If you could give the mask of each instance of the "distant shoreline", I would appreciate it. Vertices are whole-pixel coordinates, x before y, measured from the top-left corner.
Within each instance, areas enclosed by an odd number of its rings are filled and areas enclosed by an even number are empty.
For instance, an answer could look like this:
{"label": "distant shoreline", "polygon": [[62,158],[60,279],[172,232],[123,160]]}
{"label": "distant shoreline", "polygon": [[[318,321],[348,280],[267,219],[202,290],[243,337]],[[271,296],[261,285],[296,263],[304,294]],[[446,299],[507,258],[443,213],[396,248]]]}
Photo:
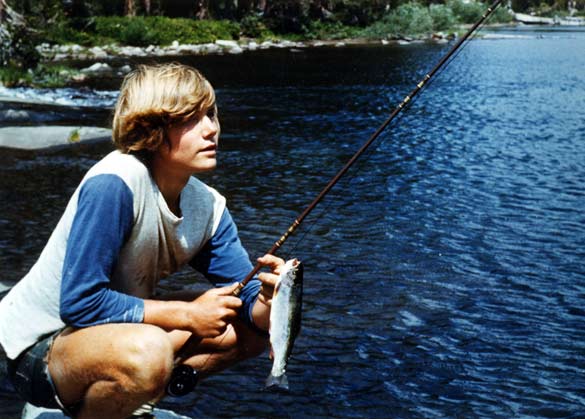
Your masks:
{"label": "distant shoreline", "polygon": [[321,47],[342,47],[352,45],[403,45],[411,43],[430,42],[445,42],[457,38],[456,33],[437,32],[415,37],[397,37],[392,39],[384,40],[361,38],[353,38],[334,40],[291,41],[287,40],[267,41],[259,42],[253,39],[247,39],[238,41],[232,40],[218,40],[212,43],[194,44],[181,44],[176,41],[168,46],[150,45],[146,47],[124,46],[114,44],[101,46],[85,47],[76,44],[66,45],[54,45],[44,44],[38,45],[37,49],[45,61],[57,62],[70,60],[91,61],[121,57],[156,57],[190,55],[239,54],[249,51],[272,49],[303,49]]}

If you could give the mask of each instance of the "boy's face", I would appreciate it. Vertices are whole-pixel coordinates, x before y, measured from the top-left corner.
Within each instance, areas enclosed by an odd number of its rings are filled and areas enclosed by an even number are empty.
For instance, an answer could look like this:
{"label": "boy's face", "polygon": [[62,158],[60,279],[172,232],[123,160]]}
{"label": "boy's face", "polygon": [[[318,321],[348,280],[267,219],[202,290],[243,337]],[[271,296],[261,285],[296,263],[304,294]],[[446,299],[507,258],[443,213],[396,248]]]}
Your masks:
{"label": "boy's face", "polygon": [[220,128],[215,106],[214,106],[201,115],[181,124],[174,125],[168,128],[167,133],[169,144],[162,145],[158,152],[164,162],[174,169],[191,173],[203,172],[215,169],[217,162],[216,158]]}

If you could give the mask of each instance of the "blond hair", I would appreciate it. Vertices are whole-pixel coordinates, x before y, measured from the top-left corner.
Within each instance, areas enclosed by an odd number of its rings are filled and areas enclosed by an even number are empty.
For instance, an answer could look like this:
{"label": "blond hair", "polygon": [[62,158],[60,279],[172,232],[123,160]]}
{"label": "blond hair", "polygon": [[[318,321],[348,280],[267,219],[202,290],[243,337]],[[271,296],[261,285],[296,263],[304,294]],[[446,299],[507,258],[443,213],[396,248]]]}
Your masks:
{"label": "blond hair", "polygon": [[133,153],[150,155],[154,152],[164,143],[168,143],[167,139],[166,130],[169,125],[184,122],[205,112],[215,106],[215,94],[211,85],[201,73],[192,67],[175,63],[156,65],[141,65],[126,76],[122,84],[119,96],[115,108],[113,123],[113,140],[118,149],[125,153]]}

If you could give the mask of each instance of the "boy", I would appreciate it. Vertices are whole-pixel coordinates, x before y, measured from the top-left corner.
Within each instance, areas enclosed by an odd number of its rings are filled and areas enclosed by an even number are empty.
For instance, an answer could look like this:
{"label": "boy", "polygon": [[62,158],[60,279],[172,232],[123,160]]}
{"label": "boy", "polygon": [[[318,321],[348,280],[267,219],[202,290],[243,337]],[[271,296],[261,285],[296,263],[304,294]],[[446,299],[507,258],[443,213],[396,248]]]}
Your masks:
{"label": "boy", "polygon": [[[113,139],[118,150],[111,153],[90,169],[73,195],[62,217],[35,265],[0,303],[0,343],[8,355],[8,375],[23,398],[38,406],[61,409],[70,416],[80,418],[125,418],[146,402],[162,397],[173,368],[176,355],[191,335],[196,337],[183,360],[203,377],[227,367],[240,360],[261,354],[267,341],[261,332],[267,329],[273,287],[283,261],[268,254],[258,261],[272,271],[260,274],[245,287],[238,298],[233,295],[236,286],[253,268],[243,248],[223,196],[191,175],[215,169],[220,127],[213,88],[197,70],[176,63],[156,66],[141,66],[126,77],[122,85],[113,120]],[[195,298],[153,297],[157,281],[187,264],[202,272],[216,287]]]}

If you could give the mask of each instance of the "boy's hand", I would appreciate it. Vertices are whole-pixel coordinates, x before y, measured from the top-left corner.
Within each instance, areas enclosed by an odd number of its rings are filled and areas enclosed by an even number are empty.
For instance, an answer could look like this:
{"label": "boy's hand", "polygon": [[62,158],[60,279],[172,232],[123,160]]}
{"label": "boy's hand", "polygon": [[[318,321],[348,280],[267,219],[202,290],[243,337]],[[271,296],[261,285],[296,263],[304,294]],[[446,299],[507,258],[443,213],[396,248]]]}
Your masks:
{"label": "boy's hand", "polygon": [[192,310],[190,314],[193,318],[191,331],[196,335],[202,338],[211,337],[216,337],[224,333],[230,321],[236,318],[239,310],[242,305],[241,299],[232,295],[239,284],[235,283],[225,287],[210,289],[196,299],[191,304]]}

